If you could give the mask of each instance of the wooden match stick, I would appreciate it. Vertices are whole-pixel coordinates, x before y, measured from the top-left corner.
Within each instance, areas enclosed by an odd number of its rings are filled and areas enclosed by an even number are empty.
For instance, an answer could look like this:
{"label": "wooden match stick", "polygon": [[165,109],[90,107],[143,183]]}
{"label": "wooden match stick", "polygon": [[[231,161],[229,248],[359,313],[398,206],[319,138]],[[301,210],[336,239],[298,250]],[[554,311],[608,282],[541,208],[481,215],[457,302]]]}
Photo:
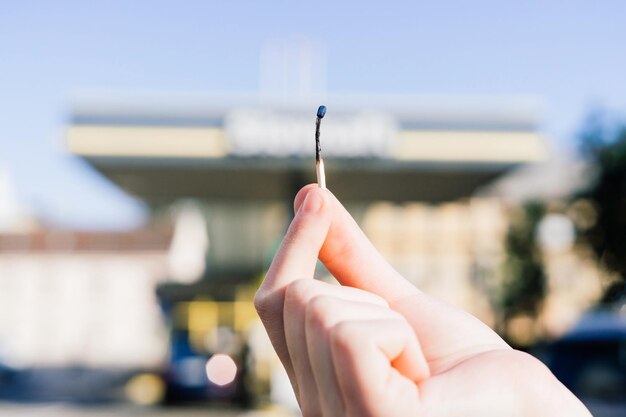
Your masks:
{"label": "wooden match stick", "polygon": [[317,110],[316,127],[315,137],[316,147],[316,170],[318,186],[323,189],[326,189],[326,183],[324,165],[323,160],[321,156],[320,133],[320,128],[321,120],[324,116],[327,110],[325,106],[321,105]]}

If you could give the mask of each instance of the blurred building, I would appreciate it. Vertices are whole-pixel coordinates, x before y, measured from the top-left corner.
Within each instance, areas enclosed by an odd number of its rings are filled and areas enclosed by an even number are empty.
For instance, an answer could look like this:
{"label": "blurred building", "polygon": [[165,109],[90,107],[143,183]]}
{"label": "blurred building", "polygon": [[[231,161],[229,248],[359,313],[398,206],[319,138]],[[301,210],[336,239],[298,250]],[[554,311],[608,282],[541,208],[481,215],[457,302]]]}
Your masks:
{"label": "blurred building", "polygon": [[[195,199],[203,204],[211,243],[208,262],[211,273],[237,269],[244,273],[257,274],[265,268],[290,216],[292,199],[299,186],[314,181],[313,146],[314,115],[318,102],[288,102],[247,96],[183,97],[95,97],[77,104],[67,134],[67,149],[85,160],[129,193],[142,199],[157,211],[181,199]],[[479,188],[514,167],[546,158],[547,154],[542,138],[536,131],[535,105],[532,101],[469,99],[447,100],[394,97],[342,97],[327,97],[329,112],[322,125],[322,146],[325,157],[329,187],[361,220],[372,203],[382,201],[397,204],[416,202],[430,205],[465,200]]]}
{"label": "blurred building", "polygon": [[18,368],[79,366],[97,368],[139,369],[159,367],[164,363],[167,351],[163,342],[166,331],[156,298],[156,286],[166,278],[166,265],[170,236],[166,230],[142,230],[120,233],[98,233],[40,230],[29,232],[0,234],[0,348],[0,360]]}
{"label": "blurred building", "polygon": [[[502,237],[506,229],[506,214],[497,199],[471,199],[478,189],[516,166],[547,159],[547,149],[536,129],[536,106],[532,100],[459,99],[453,100],[384,96],[338,96],[325,99],[330,108],[321,130],[329,187],[350,209],[372,239],[401,272],[422,288],[469,309],[489,322],[488,304],[475,302],[480,289],[473,281],[474,270],[497,270],[502,254]],[[68,148],[132,195],[142,198],[157,211],[181,199],[197,199],[204,208],[210,241],[207,278],[236,274],[253,277],[265,270],[290,216],[292,198],[299,187],[314,180],[313,149],[314,112],[319,102],[292,101],[244,96],[182,97],[125,97],[93,97],[77,103],[67,134]]]}

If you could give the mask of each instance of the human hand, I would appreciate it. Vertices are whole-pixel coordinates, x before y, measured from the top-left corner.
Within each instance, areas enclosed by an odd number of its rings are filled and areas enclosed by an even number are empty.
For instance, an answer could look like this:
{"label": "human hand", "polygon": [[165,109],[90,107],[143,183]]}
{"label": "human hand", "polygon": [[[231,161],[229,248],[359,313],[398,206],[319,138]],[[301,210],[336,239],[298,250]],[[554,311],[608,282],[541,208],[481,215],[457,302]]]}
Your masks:
{"label": "human hand", "polygon": [[[295,200],[296,215],[255,299],[255,305],[281,361],[285,367],[305,417],[366,416],[523,416],[590,415],[583,405],[537,360],[529,355],[512,349],[493,331],[474,317],[424,294],[398,274],[373,247],[348,213],[330,192],[311,185],[300,190]],[[318,257],[342,285],[336,286],[313,280],[313,274]]]}

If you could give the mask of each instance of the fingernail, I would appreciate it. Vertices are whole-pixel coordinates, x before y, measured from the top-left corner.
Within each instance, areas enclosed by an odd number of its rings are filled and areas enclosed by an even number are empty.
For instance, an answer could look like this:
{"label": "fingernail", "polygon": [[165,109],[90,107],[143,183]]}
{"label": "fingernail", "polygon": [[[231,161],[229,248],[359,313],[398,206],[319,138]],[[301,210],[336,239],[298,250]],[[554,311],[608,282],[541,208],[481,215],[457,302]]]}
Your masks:
{"label": "fingernail", "polygon": [[311,190],[307,195],[300,209],[304,212],[312,214],[319,211],[323,204],[323,199],[321,195],[317,192],[315,190]]}

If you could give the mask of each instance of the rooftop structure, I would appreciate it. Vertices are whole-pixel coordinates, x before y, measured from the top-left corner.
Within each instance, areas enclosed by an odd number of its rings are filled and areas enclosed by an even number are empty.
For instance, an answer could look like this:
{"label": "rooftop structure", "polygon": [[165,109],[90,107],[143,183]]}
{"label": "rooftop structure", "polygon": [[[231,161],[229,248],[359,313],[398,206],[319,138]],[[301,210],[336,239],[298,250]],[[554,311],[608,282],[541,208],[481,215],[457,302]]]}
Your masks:
{"label": "rooftop structure", "polygon": [[323,143],[329,189],[345,201],[449,201],[470,195],[479,187],[513,167],[546,159],[547,153],[542,137],[536,131],[536,103],[531,100],[515,100],[472,98],[456,99],[392,96],[333,96],[307,101],[292,101],[241,95],[184,96],[144,95],[136,96],[84,97],[76,103],[67,134],[67,146],[70,152],[81,157],[129,193],[157,205],[188,197],[226,201],[290,200],[298,186],[314,181],[314,132],[315,110],[322,101],[329,108],[324,127]]}

